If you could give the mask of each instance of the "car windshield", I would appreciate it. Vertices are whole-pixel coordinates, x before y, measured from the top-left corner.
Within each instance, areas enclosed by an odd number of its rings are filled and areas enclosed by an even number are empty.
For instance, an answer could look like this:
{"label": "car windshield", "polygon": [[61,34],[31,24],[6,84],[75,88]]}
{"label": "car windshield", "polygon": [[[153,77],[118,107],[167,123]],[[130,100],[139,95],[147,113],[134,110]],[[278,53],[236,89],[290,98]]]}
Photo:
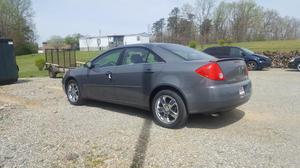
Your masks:
{"label": "car windshield", "polygon": [[249,54],[254,54],[254,52],[248,49],[244,48],[242,48],[243,51]]}
{"label": "car windshield", "polygon": [[216,59],[215,58],[215,57],[209,55],[191,48],[180,45],[174,44],[162,44],[164,45],[160,45],[160,47],[172,53],[177,56],[178,56],[183,59],[188,61],[195,60]]}

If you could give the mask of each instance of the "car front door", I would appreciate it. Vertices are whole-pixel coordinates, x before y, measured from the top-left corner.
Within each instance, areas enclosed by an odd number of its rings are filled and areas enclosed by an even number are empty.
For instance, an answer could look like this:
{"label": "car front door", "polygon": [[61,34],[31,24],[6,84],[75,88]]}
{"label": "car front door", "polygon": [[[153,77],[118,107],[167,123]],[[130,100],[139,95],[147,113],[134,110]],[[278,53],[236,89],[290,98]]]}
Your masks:
{"label": "car front door", "polygon": [[114,82],[114,76],[115,68],[123,51],[123,49],[116,49],[103,54],[94,60],[92,62],[92,68],[88,69],[87,80],[88,98],[89,98],[97,100],[107,101],[114,100],[115,98],[115,93],[113,88]]}
{"label": "car front door", "polygon": [[136,105],[141,107],[145,105],[145,98],[146,100],[145,90],[150,83],[151,76],[155,74],[161,66],[153,66],[153,63],[158,62],[164,62],[161,58],[156,56],[153,52],[145,48],[129,48],[124,51],[122,61],[122,65],[116,67],[115,72],[116,70],[115,85],[116,97],[121,103],[128,104]]}

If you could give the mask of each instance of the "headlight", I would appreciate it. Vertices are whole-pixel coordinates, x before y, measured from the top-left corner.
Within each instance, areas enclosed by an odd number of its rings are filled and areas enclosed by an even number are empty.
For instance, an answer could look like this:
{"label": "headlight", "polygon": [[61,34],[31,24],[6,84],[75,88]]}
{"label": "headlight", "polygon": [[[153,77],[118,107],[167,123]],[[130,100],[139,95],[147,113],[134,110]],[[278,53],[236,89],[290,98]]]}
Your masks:
{"label": "headlight", "polygon": [[266,60],[262,58],[260,58],[259,61],[262,62],[266,62]]}
{"label": "headlight", "polygon": [[295,58],[293,58],[289,61],[292,62],[296,61],[295,60]]}

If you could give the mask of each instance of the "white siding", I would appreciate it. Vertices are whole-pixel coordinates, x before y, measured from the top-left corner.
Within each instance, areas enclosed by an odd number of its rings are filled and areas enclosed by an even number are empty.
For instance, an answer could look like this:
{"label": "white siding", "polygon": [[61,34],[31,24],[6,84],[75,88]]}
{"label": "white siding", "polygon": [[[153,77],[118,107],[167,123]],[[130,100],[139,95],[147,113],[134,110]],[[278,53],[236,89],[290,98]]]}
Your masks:
{"label": "white siding", "polygon": [[125,36],[124,39],[124,45],[127,45],[140,43],[140,41],[137,41],[137,36]]}
{"label": "white siding", "polygon": [[137,44],[144,43],[148,43],[150,42],[150,38],[145,36],[139,35],[134,35],[132,36],[125,36],[124,39],[124,45]]}
{"label": "white siding", "polygon": [[[96,51],[100,49],[106,49],[109,47],[109,43],[114,41],[112,37],[105,36],[101,36],[103,37],[99,37],[81,38],[79,40],[80,50],[83,51],[87,51],[89,46],[89,50],[92,51]],[[143,43],[149,43],[150,41],[150,37],[143,34],[138,34],[134,35],[125,35],[124,38],[124,45],[136,44]]]}
{"label": "white siding", "polygon": [[98,39],[96,38],[82,38],[80,39],[79,40],[80,50],[83,51],[87,51],[89,47],[90,52],[91,51],[95,51],[99,50],[98,41]]}
{"label": "white siding", "polygon": [[107,48],[109,45],[109,41],[108,37],[101,37],[100,40],[100,47],[103,48]]}
{"label": "white siding", "polygon": [[141,42],[142,43],[150,43],[150,37],[149,36],[145,37],[147,36],[140,36]]}

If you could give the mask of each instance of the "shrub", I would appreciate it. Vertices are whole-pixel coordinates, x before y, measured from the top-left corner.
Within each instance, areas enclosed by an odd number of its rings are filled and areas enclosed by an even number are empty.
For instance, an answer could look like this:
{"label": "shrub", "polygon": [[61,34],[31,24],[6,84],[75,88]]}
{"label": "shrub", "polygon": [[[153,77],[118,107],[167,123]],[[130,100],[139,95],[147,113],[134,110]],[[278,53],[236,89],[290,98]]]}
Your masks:
{"label": "shrub", "polygon": [[197,41],[194,40],[189,42],[189,47],[192,48],[196,49],[198,44]]}
{"label": "shrub", "polygon": [[42,71],[45,65],[45,60],[42,58],[37,58],[35,61],[35,65],[37,66],[38,70]]}
{"label": "shrub", "polygon": [[228,38],[227,40],[226,38],[226,43],[229,45],[233,44],[232,43],[232,39]]}
{"label": "shrub", "polygon": [[221,40],[218,40],[218,44],[221,46],[225,46],[223,45],[227,42],[223,39],[219,39]]}
{"label": "shrub", "polygon": [[23,43],[18,45],[17,43],[15,46],[15,52],[17,56],[20,55],[24,55],[36,53],[38,52],[38,45],[34,43],[32,43],[26,42],[28,43]]}

